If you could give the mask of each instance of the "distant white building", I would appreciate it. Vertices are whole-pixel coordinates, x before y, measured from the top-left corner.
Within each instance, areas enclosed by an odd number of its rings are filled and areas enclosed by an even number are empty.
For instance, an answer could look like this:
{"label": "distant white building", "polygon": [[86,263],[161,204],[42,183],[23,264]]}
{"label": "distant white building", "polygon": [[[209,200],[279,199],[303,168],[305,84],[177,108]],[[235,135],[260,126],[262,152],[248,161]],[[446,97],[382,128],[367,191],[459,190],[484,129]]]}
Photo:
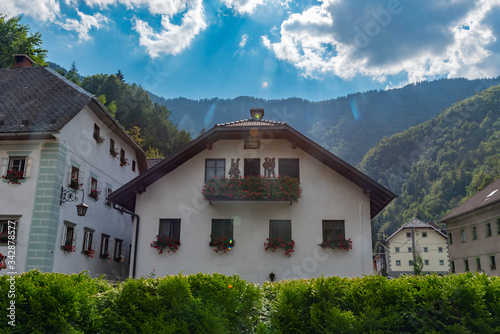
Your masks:
{"label": "distant white building", "polygon": [[[396,277],[405,274],[414,274],[413,259],[413,251],[417,252],[422,258],[424,266],[421,273],[432,273],[445,274],[449,272],[449,260],[446,233],[437,225],[431,222],[427,223],[417,218],[413,218],[394,233],[387,239],[385,244],[386,248],[387,272],[388,276]],[[413,250],[413,245],[412,226],[414,230],[415,248]]]}
{"label": "distant white building", "polygon": [[[9,226],[15,226],[14,240],[16,245],[14,268],[0,271],[3,273],[28,271],[35,268],[45,272],[77,273],[89,269],[91,276],[106,274],[111,278],[127,277],[132,231],[131,217],[114,210],[106,199],[108,193],[116,189],[146,170],[145,153],[117,123],[98,99],[47,67],[31,67],[29,56],[17,55],[15,68],[0,69],[0,176],[0,252],[7,256]],[[78,216],[76,206],[83,201],[89,207],[85,216]]]}
{"label": "distant white building", "polygon": [[[137,277],[147,276],[154,271],[157,275],[207,273],[239,274],[244,279],[259,283],[272,279],[276,280],[336,275],[353,277],[372,273],[371,220],[393,200],[394,194],[284,123],[264,120],[264,109],[253,109],[251,119],[217,125],[181,149],[116,191],[110,196],[111,200],[136,214],[137,242],[134,246],[137,256],[133,263],[131,273]],[[287,250],[279,246],[274,253],[269,243],[279,238],[285,240],[282,244],[293,245],[293,252],[287,254]],[[158,245],[156,235],[169,242],[161,254],[152,245]],[[340,238],[352,240],[352,249],[344,242]],[[302,190],[297,202],[293,198],[299,194],[297,184]],[[340,247],[343,242],[348,251]]]}

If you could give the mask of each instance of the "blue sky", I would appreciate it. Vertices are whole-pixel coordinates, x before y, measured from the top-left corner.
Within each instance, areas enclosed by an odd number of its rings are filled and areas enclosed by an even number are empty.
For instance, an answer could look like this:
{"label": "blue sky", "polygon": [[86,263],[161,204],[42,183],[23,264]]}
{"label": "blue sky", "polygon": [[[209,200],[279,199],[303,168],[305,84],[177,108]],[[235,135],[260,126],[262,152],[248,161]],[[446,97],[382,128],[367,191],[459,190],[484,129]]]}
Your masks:
{"label": "blue sky", "polygon": [[360,91],[398,87],[410,83],[444,77],[484,78],[500,76],[500,0],[327,0],[321,1],[255,0],[17,0],[0,2],[0,12],[10,17],[23,14],[22,23],[30,25],[32,31],[40,31],[50,60],[68,69],[75,62],[80,74],[113,73],[120,69],[129,83],[136,83],[158,95],[168,98],[183,97],[197,99],[217,97],[232,98],[243,95],[271,99],[297,97],[315,101],[330,99]]}

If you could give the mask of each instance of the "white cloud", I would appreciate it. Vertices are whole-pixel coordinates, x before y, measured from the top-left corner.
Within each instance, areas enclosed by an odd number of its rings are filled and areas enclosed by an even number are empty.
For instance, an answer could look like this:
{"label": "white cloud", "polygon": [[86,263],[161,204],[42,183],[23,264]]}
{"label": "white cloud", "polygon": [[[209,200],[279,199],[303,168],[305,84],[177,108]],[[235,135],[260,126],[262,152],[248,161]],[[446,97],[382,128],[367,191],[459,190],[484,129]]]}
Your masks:
{"label": "white cloud", "polygon": [[244,34],[243,36],[242,34],[242,38],[239,44],[240,49],[241,48],[244,48],[248,40],[248,34]]}
{"label": "white cloud", "polygon": [[262,36],[263,45],[273,51],[278,58],[289,62],[301,70],[305,77],[318,77],[324,74],[333,74],[345,79],[360,75],[384,82],[392,75],[406,74],[409,83],[439,76],[457,77],[462,76],[471,78],[500,75],[498,67],[484,65],[495,61],[500,56],[492,53],[491,46],[496,40],[491,27],[482,22],[493,6],[500,6],[500,0],[481,0],[473,2],[462,0],[449,1],[439,0],[424,2],[389,0],[382,1],[362,0],[355,1],[341,0],[326,0],[320,5],[311,7],[301,13],[293,14],[281,24],[279,41],[274,42],[270,40],[274,37]]}
{"label": "white cloud", "polygon": [[35,1],[29,0],[8,0],[0,2],[0,13],[6,14],[9,18],[15,16],[23,14],[31,17],[36,19],[40,21],[55,21],[60,14],[60,8],[58,0],[39,0]]}
{"label": "white cloud", "polygon": [[78,37],[80,41],[85,41],[91,39],[89,32],[92,28],[99,29],[102,27],[102,23],[108,22],[108,19],[99,13],[93,15],[87,15],[77,10],[77,13],[81,20],[71,19],[67,19],[62,23],[60,23],[61,27],[69,31],[74,31],[78,33]]}
{"label": "white cloud", "polygon": [[[207,25],[205,21],[203,4],[201,0],[195,0],[191,1],[185,1],[172,3],[168,10],[165,8],[161,9],[166,12],[161,14],[161,22],[162,30],[159,32],[155,32],[148,23],[140,19],[136,19],[134,29],[140,34],[140,44],[146,48],[149,55],[153,58],[157,57],[162,54],[170,54],[175,55],[181,52],[188,47],[193,39],[201,32],[205,29]],[[184,13],[181,25],[176,25],[171,22],[171,18],[177,13]],[[154,7],[153,10],[160,10],[160,7]]]}
{"label": "white cloud", "polygon": [[233,9],[237,12],[241,14],[252,14],[258,6],[264,5],[266,2],[266,0],[222,0],[222,1],[228,8],[232,8]]}
{"label": "white cloud", "polygon": [[[132,10],[145,7],[152,16],[161,16],[161,29],[155,32],[144,17],[134,18],[134,28],[139,35],[139,44],[145,47],[149,55],[154,58],[162,54],[178,54],[188,47],[196,36],[206,28],[207,24],[205,20],[203,2],[202,0],[72,0],[16,0],[14,1],[3,1],[0,5],[0,13],[5,13],[10,17],[22,14],[36,19],[42,22],[49,21],[56,24],[69,31],[77,31],[80,41],[91,39],[90,30],[95,29],[101,29],[109,20],[101,13],[89,15],[80,10],[79,5],[83,1],[87,7],[108,10],[111,6],[124,5],[130,12],[130,19],[134,16]],[[69,18],[61,13],[60,2],[64,2],[65,5],[74,9],[79,18]],[[180,24],[172,23],[174,18],[183,17]],[[255,1],[251,0],[246,5],[242,3],[242,8],[250,8],[249,3]]]}

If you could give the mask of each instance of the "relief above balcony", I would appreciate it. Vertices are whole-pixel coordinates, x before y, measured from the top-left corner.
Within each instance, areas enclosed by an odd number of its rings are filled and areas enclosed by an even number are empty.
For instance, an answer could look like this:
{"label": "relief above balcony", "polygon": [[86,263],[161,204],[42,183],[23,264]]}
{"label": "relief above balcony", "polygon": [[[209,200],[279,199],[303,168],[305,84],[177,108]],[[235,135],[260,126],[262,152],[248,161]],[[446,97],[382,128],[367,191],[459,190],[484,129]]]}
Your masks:
{"label": "relief above balcony", "polygon": [[278,176],[278,178],[268,178],[261,176],[247,176],[244,178],[239,177],[227,178],[214,178],[207,180],[203,187],[202,192],[204,199],[208,201],[212,204],[216,203],[242,201],[246,203],[256,203],[271,202],[269,203],[283,202],[292,204],[293,201],[297,202],[301,195],[301,190],[298,179],[288,176]]}

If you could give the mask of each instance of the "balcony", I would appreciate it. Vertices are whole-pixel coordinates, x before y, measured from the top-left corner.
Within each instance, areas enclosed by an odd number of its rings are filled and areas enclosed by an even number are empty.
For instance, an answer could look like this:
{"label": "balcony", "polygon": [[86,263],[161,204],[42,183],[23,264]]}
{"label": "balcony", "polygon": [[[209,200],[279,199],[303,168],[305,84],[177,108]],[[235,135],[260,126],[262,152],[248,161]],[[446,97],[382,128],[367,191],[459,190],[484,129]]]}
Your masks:
{"label": "balcony", "polygon": [[209,180],[204,184],[202,192],[204,199],[210,202],[211,205],[218,204],[242,203],[249,204],[268,204],[288,203],[291,205],[294,201],[297,202],[301,195],[301,189],[297,178],[286,176],[278,176],[278,178],[266,178],[262,176],[248,176],[244,178],[213,178]]}

